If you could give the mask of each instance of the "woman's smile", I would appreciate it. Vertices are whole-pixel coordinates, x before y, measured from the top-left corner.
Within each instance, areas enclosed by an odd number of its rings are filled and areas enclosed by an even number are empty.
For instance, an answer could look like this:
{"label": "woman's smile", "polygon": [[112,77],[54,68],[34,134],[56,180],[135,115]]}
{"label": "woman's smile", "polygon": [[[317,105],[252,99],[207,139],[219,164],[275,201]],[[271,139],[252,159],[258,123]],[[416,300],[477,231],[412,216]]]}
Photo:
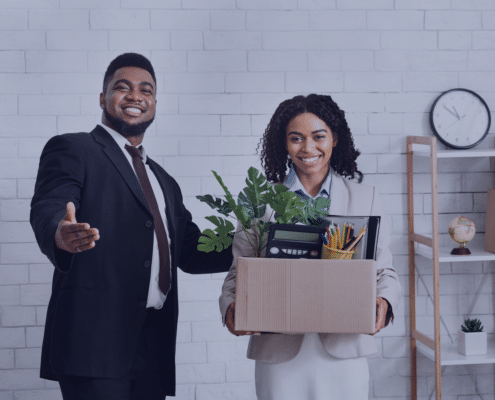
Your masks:
{"label": "woman's smile", "polygon": [[329,169],[329,163],[333,149],[336,145],[337,141],[329,127],[319,118],[314,114],[306,112],[298,115],[288,122],[286,133],[286,148],[291,159],[299,176],[304,175],[309,179],[324,180],[328,173]]}

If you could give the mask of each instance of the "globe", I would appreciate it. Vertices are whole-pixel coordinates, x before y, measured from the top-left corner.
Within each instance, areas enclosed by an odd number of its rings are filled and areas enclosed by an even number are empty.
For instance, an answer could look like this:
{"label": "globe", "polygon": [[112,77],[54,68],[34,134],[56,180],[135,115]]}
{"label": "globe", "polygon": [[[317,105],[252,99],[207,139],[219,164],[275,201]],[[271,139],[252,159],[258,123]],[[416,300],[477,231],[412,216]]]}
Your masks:
{"label": "globe", "polygon": [[454,248],[450,254],[463,255],[472,254],[465,246],[465,244],[473,239],[476,232],[475,226],[473,222],[467,218],[459,215],[450,222],[448,231],[450,236],[455,242],[459,243],[459,248]]}

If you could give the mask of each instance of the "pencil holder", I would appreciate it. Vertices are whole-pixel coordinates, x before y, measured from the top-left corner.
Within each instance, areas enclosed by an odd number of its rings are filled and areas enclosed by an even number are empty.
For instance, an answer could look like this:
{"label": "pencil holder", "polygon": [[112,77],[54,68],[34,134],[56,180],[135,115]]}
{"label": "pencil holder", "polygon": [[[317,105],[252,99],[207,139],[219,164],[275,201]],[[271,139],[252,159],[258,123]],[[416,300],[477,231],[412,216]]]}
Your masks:
{"label": "pencil holder", "polygon": [[333,259],[350,260],[354,254],[355,250],[350,251],[346,251],[327,247],[328,246],[324,245],[322,247],[322,259]]}

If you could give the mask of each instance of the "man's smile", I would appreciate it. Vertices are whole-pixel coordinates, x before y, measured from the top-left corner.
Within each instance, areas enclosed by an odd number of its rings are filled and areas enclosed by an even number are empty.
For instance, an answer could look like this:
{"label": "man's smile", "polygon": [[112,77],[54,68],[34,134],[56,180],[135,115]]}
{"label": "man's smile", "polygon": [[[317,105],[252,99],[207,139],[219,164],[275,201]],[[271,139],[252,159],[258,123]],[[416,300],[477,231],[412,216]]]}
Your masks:
{"label": "man's smile", "polygon": [[135,116],[139,116],[145,111],[135,106],[123,106],[122,109],[124,113],[130,116],[137,117]]}

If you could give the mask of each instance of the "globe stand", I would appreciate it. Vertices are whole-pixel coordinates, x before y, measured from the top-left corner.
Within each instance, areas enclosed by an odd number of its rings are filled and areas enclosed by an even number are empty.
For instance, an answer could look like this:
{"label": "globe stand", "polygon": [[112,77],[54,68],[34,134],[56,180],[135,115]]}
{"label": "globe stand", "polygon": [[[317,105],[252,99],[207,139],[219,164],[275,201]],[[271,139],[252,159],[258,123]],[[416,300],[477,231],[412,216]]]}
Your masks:
{"label": "globe stand", "polygon": [[450,254],[453,255],[469,255],[471,254],[470,250],[466,247],[465,246],[464,248],[465,244],[461,244],[459,247],[453,248],[453,249]]}

